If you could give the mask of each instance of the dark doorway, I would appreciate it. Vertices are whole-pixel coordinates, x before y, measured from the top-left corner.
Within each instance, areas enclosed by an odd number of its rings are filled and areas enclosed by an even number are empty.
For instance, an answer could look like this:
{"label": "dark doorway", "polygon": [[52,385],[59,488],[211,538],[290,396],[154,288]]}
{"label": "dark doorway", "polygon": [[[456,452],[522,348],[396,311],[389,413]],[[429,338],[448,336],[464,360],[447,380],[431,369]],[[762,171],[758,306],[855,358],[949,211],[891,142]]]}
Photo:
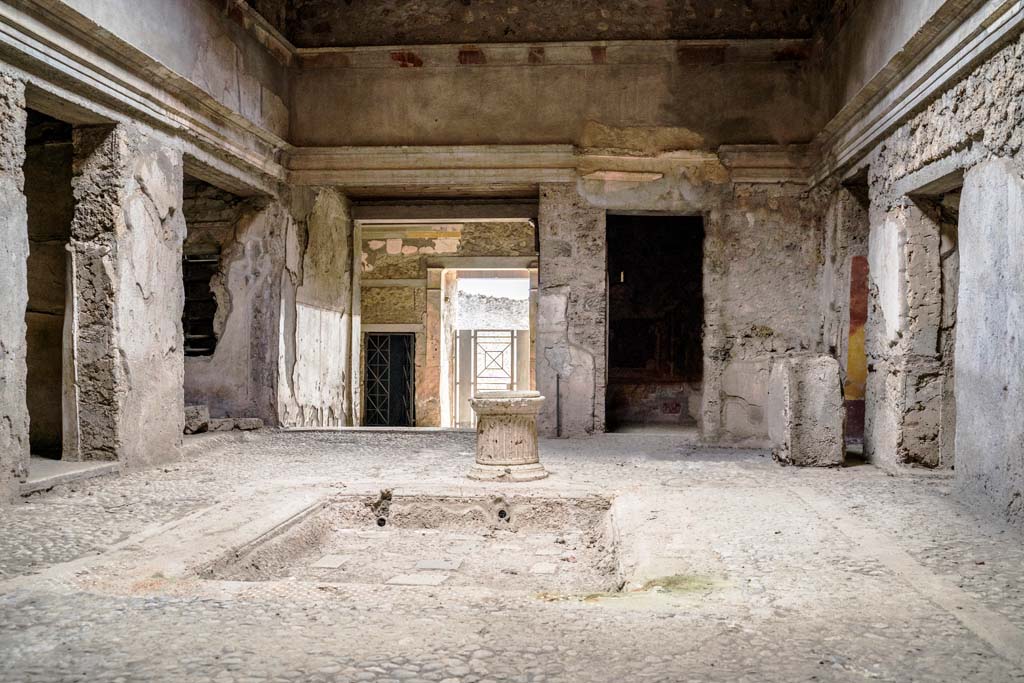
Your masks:
{"label": "dark doorway", "polygon": [[365,401],[364,426],[410,427],[415,425],[414,376],[415,336],[411,334],[392,334],[368,333],[366,337],[365,356]]}
{"label": "dark doorway", "polygon": [[609,214],[607,221],[609,295],[608,376],[606,419],[609,431],[636,425],[695,426],[700,404],[703,363],[703,221],[701,217],[627,216]]}
{"label": "dark doorway", "polygon": [[64,434],[63,420],[64,390],[70,383],[66,376],[70,364],[68,319],[64,316],[68,296],[69,244],[74,208],[72,185],[72,125],[29,109],[26,134],[26,156],[24,164],[24,190],[27,202],[29,249],[27,263],[28,285],[28,302],[26,310],[27,350],[27,401],[30,418],[30,447],[32,455],[58,459],[62,458]]}

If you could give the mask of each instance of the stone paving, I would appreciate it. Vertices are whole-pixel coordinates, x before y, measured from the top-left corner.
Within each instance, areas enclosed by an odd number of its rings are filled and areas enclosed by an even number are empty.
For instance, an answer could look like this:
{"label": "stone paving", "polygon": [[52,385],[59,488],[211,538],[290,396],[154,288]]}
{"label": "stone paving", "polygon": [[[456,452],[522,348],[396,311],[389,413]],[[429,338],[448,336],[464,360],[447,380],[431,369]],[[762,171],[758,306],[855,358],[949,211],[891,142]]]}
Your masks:
{"label": "stone paving", "polygon": [[542,483],[506,485],[520,493],[614,495],[623,555],[637,590],[601,595],[553,595],[471,586],[411,586],[283,580],[238,582],[201,579],[192,571],[202,552],[224,551],[262,524],[262,510],[286,514],[281,502],[390,487],[401,493],[458,488],[463,494],[492,492],[499,484],[469,484],[463,476],[472,460],[473,434],[454,432],[262,432],[191,437],[182,460],[162,467],[61,487],[0,510],[0,681],[342,681],[821,680],[1024,681],[1024,618],[1024,537],[953,498],[951,479],[930,475],[888,476],[868,465],[821,471],[778,467],[762,452],[688,446],[673,436],[612,435],[541,443],[542,460],[553,475]]}

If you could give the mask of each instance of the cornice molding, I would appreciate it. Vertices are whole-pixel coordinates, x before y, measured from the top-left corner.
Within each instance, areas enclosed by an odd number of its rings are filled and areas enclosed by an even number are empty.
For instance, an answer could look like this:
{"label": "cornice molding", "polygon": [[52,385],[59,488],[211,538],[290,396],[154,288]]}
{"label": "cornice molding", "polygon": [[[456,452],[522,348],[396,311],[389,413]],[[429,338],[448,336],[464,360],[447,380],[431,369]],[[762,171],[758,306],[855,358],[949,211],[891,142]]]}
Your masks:
{"label": "cornice molding", "polygon": [[285,159],[289,182],[301,186],[331,185],[364,193],[376,188],[423,188],[485,186],[493,189],[533,187],[543,183],[567,183],[587,176],[625,174],[633,182],[648,182],[659,179],[668,170],[724,165],[734,182],[751,183],[787,182],[807,183],[808,147],[801,145],[738,145],[722,147],[718,153],[694,150],[682,150],[651,156],[637,156],[579,149],[571,145],[491,145],[484,146],[385,147],[292,148]]}
{"label": "cornice molding", "polygon": [[[908,120],[925,104],[952,86],[1024,29],[1024,0],[987,0],[974,14],[974,27],[963,37],[948,32],[930,34],[923,44],[897,54],[861,91],[870,93],[862,99],[855,98],[829,122],[812,143],[819,154],[811,175],[812,182],[816,183],[856,163],[873,149],[882,139]],[[930,56],[935,63],[929,67],[924,63]]]}
{"label": "cornice molding", "polygon": [[691,40],[601,41],[548,43],[498,43],[318,48],[297,48],[295,54],[297,66],[306,69],[339,68],[364,69],[439,68],[533,66],[624,65],[674,64],[713,65],[739,63],[778,63],[806,60],[811,51],[813,41],[804,39],[737,39],[733,40]]}
{"label": "cornice molding", "polygon": [[202,151],[207,161],[200,166],[218,166],[215,159],[225,158],[239,172],[240,180],[255,190],[274,193],[276,184],[285,177],[284,168],[276,161],[280,151],[289,147],[287,142],[219,102],[199,87],[134,47],[105,31],[62,3],[49,0],[18,0],[33,13],[0,2],[0,56],[24,71],[34,85],[58,98],[65,98],[69,89],[87,108],[95,101],[97,110],[108,109],[115,115],[136,119],[179,138]]}

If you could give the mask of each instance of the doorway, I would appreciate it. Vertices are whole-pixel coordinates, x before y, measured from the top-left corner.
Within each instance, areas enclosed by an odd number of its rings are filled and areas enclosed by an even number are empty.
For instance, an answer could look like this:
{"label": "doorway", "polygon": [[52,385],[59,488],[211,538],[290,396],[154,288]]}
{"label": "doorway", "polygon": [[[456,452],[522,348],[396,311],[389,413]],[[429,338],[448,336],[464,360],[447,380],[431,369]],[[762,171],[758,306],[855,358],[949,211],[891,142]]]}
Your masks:
{"label": "doorway", "polygon": [[609,284],[608,335],[608,384],[606,404],[606,418],[609,431],[620,431],[640,427],[648,429],[696,428],[702,394],[704,305],[703,298],[703,218],[693,216],[662,216],[608,215],[607,222],[608,279]]}
{"label": "doorway", "polygon": [[415,370],[414,366],[415,352],[415,334],[366,333],[365,338],[365,392],[364,425],[384,427],[411,427],[415,425]]}
{"label": "doorway", "polygon": [[72,366],[69,338],[71,321],[65,315],[66,303],[69,298],[69,242],[74,210],[72,183],[73,150],[72,125],[29,109],[26,133],[26,156],[23,169],[28,221],[29,253],[27,262],[28,302],[25,313],[27,337],[27,401],[30,419],[30,449],[32,455],[58,460],[65,456],[65,432],[73,432],[73,425],[65,426],[65,392],[73,384],[68,374]]}
{"label": "doorway", "polygon": [[452,425],[461,428],[475,427],[475,414],[470,405],[470,398],[481,392],[529,390],[533,386],[531,376],[531,281],[529,271],[521,269],[504,270],[455,270],[454,293],[446,322],[454,327],[451,365],[454,369]]}

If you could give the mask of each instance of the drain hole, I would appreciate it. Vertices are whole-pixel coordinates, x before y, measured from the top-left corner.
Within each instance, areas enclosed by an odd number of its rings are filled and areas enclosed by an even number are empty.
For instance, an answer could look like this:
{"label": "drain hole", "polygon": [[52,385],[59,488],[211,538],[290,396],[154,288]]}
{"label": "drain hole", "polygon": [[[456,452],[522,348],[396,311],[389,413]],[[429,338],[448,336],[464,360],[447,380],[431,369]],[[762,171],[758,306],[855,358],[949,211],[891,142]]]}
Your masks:
{"label": "drain hole", "polygon": [[377,518],[376,523],[378,527],[383,527],[386,525],[387,521],[386,517],[381,516]]}
{"label": "drain hole", "polygon": [[497,515],[500,520],[507,521],[509,516],[507,511],[503,509],[502,509],[498,511]]}

